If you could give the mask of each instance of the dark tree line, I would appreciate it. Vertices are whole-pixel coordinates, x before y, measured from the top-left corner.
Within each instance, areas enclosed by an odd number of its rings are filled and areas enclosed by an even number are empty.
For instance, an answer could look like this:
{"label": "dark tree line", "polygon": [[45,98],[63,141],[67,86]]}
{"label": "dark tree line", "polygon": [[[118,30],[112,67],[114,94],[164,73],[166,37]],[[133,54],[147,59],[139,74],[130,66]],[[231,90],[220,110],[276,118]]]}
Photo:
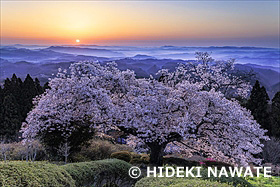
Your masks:
{"label": "dark tree line", "polygon": [[29,74],[26,77],[24,81],[23,81],[14,74],[11,79],[7,78],[4,82],[3,88],[0,85],[0,138],[9,141],[19,141],[20,136],[19,132],[22,123],[25,119],[28,113],[31,109],[33,105],[32,102],[33,98],[40,94],[42,94],[47,87],[47,83],[43,88],[40,84],[40,82],[36,77],[34,81]]}
{"label": "dark tree line", "polygon": [[246,106],[252,113],[255,119],[264,129],[268,130],[267,135],[276,137],[280,138],[280,92],[276,93],[271,101],[270,100],[266,91],[265,87],[261,86],[260,85],[259,81],[256,81],[255,85],[254,85],[250,95],[250,97],[246,104]]}

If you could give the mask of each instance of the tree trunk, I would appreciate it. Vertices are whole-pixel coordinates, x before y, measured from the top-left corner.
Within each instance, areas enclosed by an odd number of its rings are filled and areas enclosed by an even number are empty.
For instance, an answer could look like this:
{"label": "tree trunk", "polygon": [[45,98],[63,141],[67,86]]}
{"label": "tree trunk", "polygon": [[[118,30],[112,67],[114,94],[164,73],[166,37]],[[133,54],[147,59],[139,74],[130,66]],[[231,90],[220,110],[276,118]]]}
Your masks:
{"label": "tree trunk", "polygon": [[34,162],[36,158],[37,153],[36,149],[33,155],[32,162]]}
{"label": "tree trunk", "polygon": [[147,144],[149,147],[151,151],[150,158],[150,164],[159,166],[163,165],[163,156],[164,150],[167,144],[166,143],[162,144],[156,143],[147,143]]}

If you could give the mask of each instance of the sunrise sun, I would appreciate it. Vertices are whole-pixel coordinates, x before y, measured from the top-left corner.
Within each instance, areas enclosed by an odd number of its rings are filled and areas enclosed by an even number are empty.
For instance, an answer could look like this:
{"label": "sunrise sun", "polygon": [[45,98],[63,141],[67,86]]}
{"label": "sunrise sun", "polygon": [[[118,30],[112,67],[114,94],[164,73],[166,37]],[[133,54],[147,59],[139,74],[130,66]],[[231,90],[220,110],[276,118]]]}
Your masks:
{"label": "sunrise sun", "polygon": [[76,39],[76,43],[79,43],[81,41],[78,39]]}

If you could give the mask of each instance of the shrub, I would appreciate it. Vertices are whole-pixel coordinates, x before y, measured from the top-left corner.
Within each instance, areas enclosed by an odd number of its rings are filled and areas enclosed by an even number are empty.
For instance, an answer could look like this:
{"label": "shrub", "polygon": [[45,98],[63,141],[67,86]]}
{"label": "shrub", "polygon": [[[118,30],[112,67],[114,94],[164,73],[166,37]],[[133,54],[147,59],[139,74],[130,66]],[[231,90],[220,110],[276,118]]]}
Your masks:
{"label": "shrub", "polygon": [[79,153],[75,153],[77,154],[73,154],[71,157],[71,161],[74,162],[87,162],[92,161],[92,160],[84,155],[83,155]]}
{"label": "shrub", "polygon": [[72,155],[70,159],[74,162],[80,162],[87,161],[100,160],[110,158],[111,154],[114,152],[122,151],[125,150],[132,151],[132,149],[128,146],[127,145],[113,144],[113,143],[106,140],[94,139],[93,139],[89,141],[87,145],[84,145],[81,149],[81,151]]}
{"label": "shrub", "polygon": [[[150,158],[148,154],[138,154],[134,152],[124,151],[118,151],[120,152],[115,152],[111,154],[111,158],[116,158],[130,163],[134,165],[144,164],[149,164],[149,162]],[[164,157],[163,160],[163,164],[166,165],[185,166],[185,167],[200,166],[199,162],[195,161],[192,161],[181,158],[173,157]]]}
{"label": "shrub", "polygon": [[173,157],[165,157],[163,158],[163,162],[166,166],[166,164],[169,165],[173,165],[180,166],[189,167],[198,166],[200,165],[199,162],[196,161],[192,161],[181,158]]}
{"label": "shrub", "polygon": [[77,187],[78,186],[91,186],[100,187],[105,185],[110,186],[115,186],[113,185],[122,186],[127,186],[134,184],[136,181],[129,177],[128,172],[128,171],[132,165],[124,161],[116,159],[107,159],[105,160],[94,161],[88,162],[74,163],[61,166],[64,169],[69,173],[76,182]]}
{"label": "shrub", "polygon": [[134,158],[137,159],[141,159],[142,155],[140,154],[138,154],[134,152],[130,152],[131,157],[134,159]]}
{"label": "shrub", "polygon": [[141,154],[141,161],[142,159],[143,163],[148,164],[150,160],[150,159],[149,155],[145,154]]}
{"label": "shrub", "polygon": [[231,165],[230,164],[218,161],[209,160],[205,160],[204,163],[206,167],[218,167],[216,168],[220,170],[222,167],[228,168],[231,167],[235,167]]}
{"label": "shrub", "polygon": [[231,185],[225,184],[223,184],[216,182],[197,179],[179,178],[161,178],[147,177],[140,180],[136,183],[135,187],[204,187],[208,186],[215,187],[228,187]]}
{"label": "shrub", "polygon": [[140,158],[132,158],[129,163],[133,165],[136,165],[143,164],[143,160]]}
{"label": "shrub", "polygon": [[[26,158],[27,153],[29,154],[29,158],[33,157],[34,156],[35,148],[36,150],[36,155],[35,160],[38,161],[45,160],[48,158],[46,154],[46,152],[43,146],[37,141],[33,143],[37,144],[36,145],[36,147],[34,146],[30,148],[30,146],[28,149],[27,145],[25,145],[20,142],[18,142],[6,144],[9,148],[9,151],[5,154],[7,154],[7,159],[10,160],[25,160]],[[30,155],[32,151],[33,153],[34,154]]]}
{"label": "shrub", "polygon": [[124,151],[118,151],[120,152],[116,152],[111,154],[111,158],[115,158],[126,161],[127,162],[128,162],[133,165],[144,166],[148,164],[149,164],[149,159],[150,159],[148,154],[138,154],[134,152]]}
{"label": "shrub", "polygon": [[111,154],[111,158],[114,158],[122,160],[127,162],[131,162],[130,161],[132,157],[130,152],[126,151],[118,151],[120,152],[116,152]]}
{"label": "shrub", "polygon": [[132,157],[130,161],[130,162],[132,165],[136,165],[140,166],[140,165],[144,166],[148,164],[149,164],[149,158],[150,160],[149,156],[140,154],[136,157],[135,158],[133,154]]}
{"label": "shrub", "polygon": [[75,187],[75,182],[69,174],[62,168],[58,166],[44,162],[27,162],[13,161],[15,162],[0,163],[0,186],[5,187],[11,186],[24,187],[46,187],[50,186],[63,187]]}

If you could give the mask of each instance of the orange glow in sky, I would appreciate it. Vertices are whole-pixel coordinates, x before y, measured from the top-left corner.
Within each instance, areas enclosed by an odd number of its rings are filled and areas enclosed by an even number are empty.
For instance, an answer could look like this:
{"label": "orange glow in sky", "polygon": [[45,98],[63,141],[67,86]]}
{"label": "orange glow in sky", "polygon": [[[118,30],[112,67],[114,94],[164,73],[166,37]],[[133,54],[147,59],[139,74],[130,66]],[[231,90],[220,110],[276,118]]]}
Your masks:
{"label": "orange glow in sky", "polygon": [[120,1],[114,2],[110,1],[106,2],[97,1],[87,2],[79,2],[61,1],[57,2],[51,1],[47,2],[17,1],[1,1],[1,43],[58,44],[70,44],[79,43],[78,38],[82,44],[130,43],[141,41],[146,42],[157,41],[173,43],[185,41],[213,41],[234,40],[241,41],[245,38],[256,41],[260,38],[265,41],[267,38],[273,42],[279,35],[279,10],[278,8],[279,2],[275,1],[270,3],[260,2],[207,2],[145,2],[133,1],[129,2]]}

